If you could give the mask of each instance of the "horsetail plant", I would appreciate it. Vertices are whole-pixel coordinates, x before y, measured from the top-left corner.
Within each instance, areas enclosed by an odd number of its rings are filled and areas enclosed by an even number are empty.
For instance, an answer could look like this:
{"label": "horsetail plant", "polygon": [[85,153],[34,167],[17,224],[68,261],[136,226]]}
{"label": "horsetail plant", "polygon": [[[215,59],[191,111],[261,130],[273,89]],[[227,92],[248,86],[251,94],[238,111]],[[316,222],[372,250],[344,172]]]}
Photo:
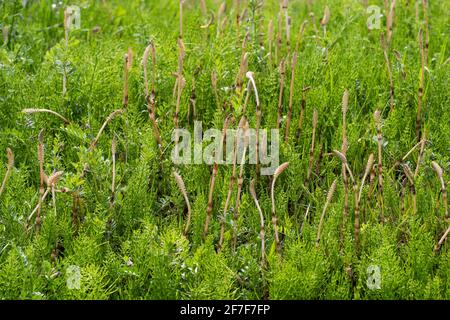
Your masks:
{"label": "horsetail plant", "polygon": [[324,221],[325,214],[328,207],[332,199],[334,193],[336,189],[337,181],[337,179],[335,179],[332,184],[328,192],[326,200],[322,213],[319,224],[318,229],[316,240],[316,247],[319,247],[319,245],[321,237],[321,231]]}
{"label": "horsetail plant", "polygon": [[297,56],[298,53],[295,51],[292,58],[291,73],[290,91],[289,96],[289,105],[287,118],[286,122],[285,133],[285,143],[287,143],[288,142],[290,126],[291,119],[292,115],[293,101],[294,86],[295,76],[295,69],[297,62],[298,57]]}
{"label": "horsetail plant", "polygon": [[254,201],[260,216],[260,229],[261,249],[261,267],[264,271],[266,263],[265,254],[265,227],[264,216],[258,201],[255,189],[255,181],[251,180],[249,188],[250,192],[251,195]]}
{"label": "horsetail plant", "polygon": [[286,162],[282,164],[275,170],[271,186],[271,190],[272,212],[272,222],[274,230],[276,249],[279,256],[281,259],[281,250],[282,250],[278,232],[278,228],[276,212],[275,201],[274,193],[275,183],[279,175],[288,167],[289,163],[290,162]]}
{"label": "horsetail plant", "polygon": [[5,189],[6,184],[11,174],[14,164],[14,155],[11,149],[9,148],[6,149],[7,153],[7,158],[8,160],[6,172],[2,182],[2,184],[0,188],[0,198],[3,193]]}
{"label": "horsetail plant", "polygon": [[182,178],[177,172],[173,171],[173,175],[177,184],[178,187],[184,198],[188,211],[185,228],[183,234],[186,238],[187,236],[189,231],[191,218],[191,206],[189,200],[184,182]]}

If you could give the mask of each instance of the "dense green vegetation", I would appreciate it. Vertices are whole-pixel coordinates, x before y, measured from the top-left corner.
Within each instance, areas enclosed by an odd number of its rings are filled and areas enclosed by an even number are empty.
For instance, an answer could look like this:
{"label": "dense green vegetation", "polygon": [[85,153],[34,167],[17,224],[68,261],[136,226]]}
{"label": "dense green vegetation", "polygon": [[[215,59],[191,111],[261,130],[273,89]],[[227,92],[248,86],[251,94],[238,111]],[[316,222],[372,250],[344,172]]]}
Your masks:
{"label": "dense green vegetation", "polygon": [[[445,187],[450,179],[449,36],[449,1],[430,1],[426,10],[421,0],[396,0],[391,37],[387,29],[390,1],[367,0],[381,9],[380,29],[368,30],[365,0],[290,1],[286,11],[291,18],[290,41],[286,41],[285,13],[278,1],[246,0],[206,1],[206,13],[198,0],[184,1],[182,34],[185,50],[181,76],[177,71],[179,67],[180,6],[178,1],[135,0],[123,1],[28,1],[0,0],[0,151],[0,179],[8,175],[0,195],[0,299],[450,299],[450,253],[447,242],[435,248],[447,228]],[[248,70],[253,72],[260,99],[261,128],[276,128],[282,58],[285,62],[280,139],[280,163],[289,162],[289,166],[277,178],[274,190],[282,257],[277,252],[272,221],[271,187],[273,176],[257,176],[255,165],[245,165],[237,226],[233,219],[236,208],[237,180],[225,216],[222,220],[233,165],[219,165],[214,187],[212,215],[207,236],[203,238],[213,166],[205,164],[173,165],[170,156],[178,92],[180,95],[178,126],[193,131],[193,119],[203,121],[203,128],[223,128],[226,117],[231,114],[235,120],[229,126],[236,129],[242,116],[248,79],[243,75],[241,91],[234,86],[244,53],[248,53]],[[154,79],[156,122],[162,138],[161,149],[156,141],[147,105],[142,58],[149,43],[155,45],[156,66],[149,55],[148,84]],[[349,213],[345,213],[345,178],[350,176],[334,150],[343,151],[342,99],[348,89],[347,133],[349,146],[345,156],[358,188],[354,191],[348,179]],[[70,3],[80,7],[81,29],[72,28],[65,39],[64,10]],[[265,221],[265,264],[261,264],[260,215],[248,187],[252,179]],[[182,176],[191,208],[191,226],[184,237],[188,209],[172,172],[176,170]],[[256,102],[252,91],[245,114],[251,127],[257,127]],[[381,277],[379,290],[367,285],[369,266],[379,266]],[[79,289],[68,286],[69,266],[78,266],[81,275]],[[107,124],[96,144],[92,144],[108,115],[122,108]],[[284,138],[292,92],[292,114],[287,143]],[[382,191],[379,178],[378,142],[382,145]],[[338,183],[325,212],[327,193],[336,178]],[[291,88],[291,64],[298,44],[298,56]],[[365,180],[363,176],[370,153],[375,158]],[[219,251],[220,223],[224,221],[224,242]],[[419,137],[416,131],[417,106],[421,104]],[[66,121],[50,113],[23,109],[48,109],[62,115]],[[181,91],[173,87],[183,77],[185,85]],[[128,104],[123,98],[126,79],[128,79]],[[360,201],[354,197],[364,180]],[[375,110],[380,110],[379,126],[374,119]],[[320,242],[316,240],[323,211]],[[233,229],[237,230],[236,246],[233,250]],[[318,116],[317,128],[313,126],[314,109]],[[300,127],[301,99],[305,106]],[[124,68],[124,56],[128,51],[128,60],[128,68]],[[298,36],[302,23],[307,20],[303,34]],[[355,234],[355,219],[359,219],[360,229]],[[394,93],[391,107],[390,74]],[[380,39],[383,33],[386,57]],[[35,211],[45,191],[47,196]],[[41,173],[39,153],[43,156]],[[311,149],[313,130],[316,138]],[[377,126],[382,137],[377,140]]]}

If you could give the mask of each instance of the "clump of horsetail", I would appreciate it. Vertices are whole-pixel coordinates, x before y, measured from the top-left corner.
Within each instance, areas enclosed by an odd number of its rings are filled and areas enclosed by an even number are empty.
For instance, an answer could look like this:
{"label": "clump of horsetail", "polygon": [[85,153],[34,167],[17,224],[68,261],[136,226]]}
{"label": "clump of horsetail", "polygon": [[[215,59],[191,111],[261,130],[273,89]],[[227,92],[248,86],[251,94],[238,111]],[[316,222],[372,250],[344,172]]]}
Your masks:
{"label": "clump of horsetail", "polygon": [[332,199],[334,193],[336,189],[337,181],[337,179],[335,179],[332,184],[328,192],[326,200],[322,213],[319,224],[318,229],[316,240],[316,247],[318,247],[320,242],[321,235],[321,231],[324,221],[325,214],[328,207]]}
{"label": "clump of horsetail", "polygon": [[105,128],[109,122],[117,116],[125,112],[125,109],[119,109],[114,111],[106,118],[95,138],[92,142],[90,146],[90,148],[91,150],[95,148],[102,133]]}
{"label": "clump of horsetail", "polygon": [[230,116],[225,119],[222,136],[219,151],[215,155],[215,160],[212,174],[210,184],[208,199],[207,211],[205,223],[204,228],[203,238],[205,239],[207,235],[210,221],[212,217],[213,205],[213,197],[215,182],[218,172],[218,165],[219,161],[223,155],[223,147],[225,140],[227,130],[229,125],[232,118]]}
{"label": "clump of horsetail", "polygon": [[46,109],[31,108],[27,108],[22,110],[22,112],[26,114],[43,113],[48,113],[53,115],[63,120],[66,125],[70,123],[70,121],[66,118],[60,114],[52,110]]}
{"label": "clump of horsetail", "polygon": [[374,118],[376,126],[377,134],[378,156],[378,162],[377,166],[378,172],[378,186],[379,198],[381,210],[381,220],[383,224],[384,222],[384,208],[383,185],[383,181],[382,158],[382,143],[383,145],[382,136],[382,132],[381,127],[382,129],[381,116],[381,112],[380,110],[376,110],[374,114]]}
{"label": "clump of horsetail", "polygon": [[271,190],[272,212],[272,224],[273,224],[275,240],[277,253],[278,253],[281,258],[281,250],[282,250],[278,232],[278,228],[275,205],[275,200],[274,193],[275,183],[279,175],[288,167],[289,163],[290,162],[286,162],[282,164],[275,170],[271,186]]}
{"label": "clump of horsetail", "polygon": [[[145,49],[142,61],[144,72],[145,98],[147,102],[149,117],[153,127],[153,133],[162,154],[162,141],[160,133],[157,125],[156,118],[155,82],[156,78],[156,55],[154,43],[150,43]],[[151,52],[152,58],[152,74],[151,92],[149,91],[148,80],[148,72],[147,70],[148,60]]]}
{"label": "clump of horsetail", "polygon": [[420,141],[421,137],[421,116],[424,88],[424,84],[425,62],[425,57],[423,41],[423,32],[420,28],[418,37],[419,41],[419,48],[421,56],[421,70],[419,83],[418,94],[418,104],[416,118],[416,133],[417,141]]}
{"label": "clump of horsetail", "polygon": [[239,122],[238,128],[238,132],[234,135],[234,142],[232,160],[232,173],[230,178],[228,191],[227,196],[225,203],[223,213],[220,222],[220,232],[219,241],[217,249],[220,251],[222,247],[224,239],[225,225],[226,218],[229,205],[231,199],[232,193],[233,188],[236,181],[236,169],[237,159],[238,139],[239,133],[242,133],[246,120],[245,116],[242,116]]}
{"label": "clump of horsetail", "polygon": [[390,85],[390,110],[392,111],[394,108],[394,85],[392,73],[390,60],[389,58],[387,49],[388,49],[385,39],[384,33],[381,33],[380,39],[381,41],[381,46],[383,50],[383,53],[385,60],[388,73]]}
{"label": "clump of horsetail", "polygon": [[306,100],[305,93],[312,87],[308,86],[302,89],[302,97],[301,101],[300,112],[298,122],[297,129],[296,133],[297,143],[299,142],[303,124],[304,113],[306,108]]}
{"label": "clump of horsetail", "polygon": [[14,164],[14,155],[11,149],[9,148],[6,149],[7,153],[7,158],[8,160],[6,172],[2,182],[2,184],[0,188],[0,198],[6,187],[6,184],[11,174]]}
{"label": "clump of horsetail", "polygon": [[284,87],[285,75],[285,61],[283,58],[280,63],[279,69],[280,77],[280,88],[278,102],[278,108],[277,121],[276,128],[279,129],[281,125],[282,117],[282,104]]}
{"label": "clump of horsetail", "polygon": [[112,177],[111,190],[110,205],[110,209],[113,208],[115,199],[115,191],[116,171],[116,148],[117,140],[114,134],[111,145],[112,165]]}
{"label": "clump of horsetail", "polygon": [[248,147],[249,141],[249,124],[246,119],[241,130],[241,141],[243,149],[242,156],[240,164],[240,170],[238,178],[237,189],[237,193],[234,211],[233,218],[234,223],[233,224],[233,230],[232,245],[233,253],[236,249],[237,239],[237,231],[239,215],[239,211],[241,194],[243,182],[244,167],[245,163],[246,151]]}
{"label": "clump of horsetail", "polygon": [[431,164],[432,169],[434,170],[441,184],[441,188],[440,192],[442,195],[442,201],[444,206],[445,214],[445,222],[448,223],[449,221],[449,217],[447,199],[446,184],[443,177],[443,170],[436,161],[432,161]]}
{"label": "clump of horsetail", "polygon": [[266,264],[265,261],[265,227],[264,216],[260,206],[256,195],[255,186],[255,181],[251,180],[249,188],[250,192],[251,195],[254,201],[259,213],[260,217],[260,229],[261,249],[261,268],[264,269]]}
{"label": "clump of horsetail", "polygon": [[191,206],[189,200],[184,182],[182,178],[177,172],[173,171],[173,175],[180,191],[182,194],[186,203],[186,204],[188,211],[185,228],[183,234],[185,236],[187,236],[189,231],[190,226],[191,214]]}
{"label": "clump of horsetail", "polygon": [[307,180],[309,183],[311,175],[314,157],[315,142],[316,134],[316,130],[318,122],[318,111],[314,108],[312,123],[312,139],[310,148],[309,153],[309,162],[307,174]]}

